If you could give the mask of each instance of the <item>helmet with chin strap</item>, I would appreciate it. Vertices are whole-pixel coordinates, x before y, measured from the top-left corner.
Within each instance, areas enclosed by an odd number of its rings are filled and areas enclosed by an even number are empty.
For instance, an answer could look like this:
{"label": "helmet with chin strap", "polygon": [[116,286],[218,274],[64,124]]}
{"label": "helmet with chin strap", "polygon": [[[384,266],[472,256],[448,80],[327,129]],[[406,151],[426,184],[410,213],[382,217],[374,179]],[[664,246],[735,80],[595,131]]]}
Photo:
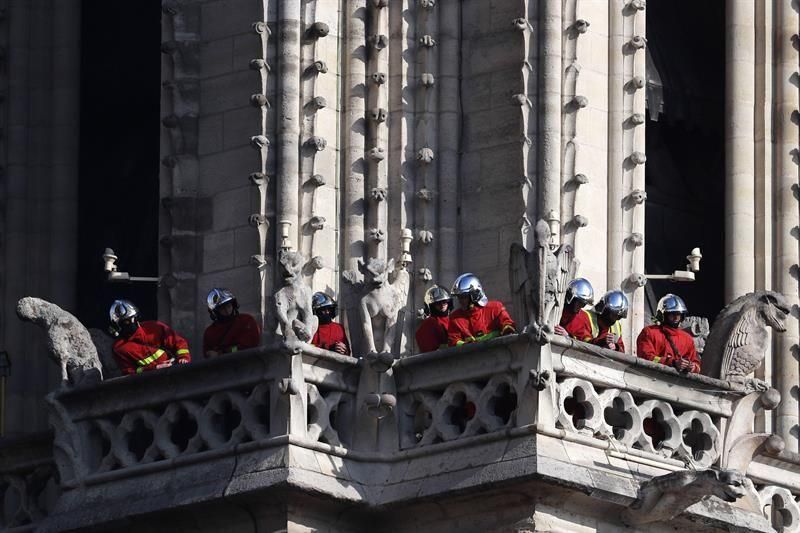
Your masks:
{"label": "helmet with chin strap", "polygon": [[451,298],[449,293],[444,288],[437,285],[435,285],[426,290],[424,297],[424,302],[425,310],[428,315],[432,314],[432,307],[435,303],[444,302],[448,302],[448,309],[451,304]]}
{"label": "helmet with chin strap", "polygon": [[471,273],[464,273],[455,280],[452,287],[451,292],[455,296],[467,295],[472,303],[477,305],[483,307],[488,303],[488,298],[483,290],[482,285],[478,277]]}
{"label": "helmet with chin strap", "polygon": [[584,278],[577,278],[569,282],[565,297],[565,303],[570,304],[576,299],[584,305],[592,305],[594,295],[593,288],[589,281]]}
{"label": "helmet with chin strap", "polygon": [[218,309],[229,302],[233,304],[233,314],[238,313],[238,303],[234,294],[230,290],[223,288],[214,288],[208,293],[207,300],[207,306],[212,320],[217,320],[221,318],[218,313]]}
{"label": "helmet with chin strap", "polygon": [[665,324],[665,315],[668,313],[680,313],[680,318],[679,323],[686,317],[688,310],[684,301],[679,296],[672,294],[667,294],[658,301],[656,313],[656,321],[661,324]]}
{"label": "helmet with chin strap", "polygon": [[318,311],[324,308],[332,308],[334,317],[337,313],[337,302],[330,296],[322,292],[315,292],[312,297],[312,310],[315,315],[318,315]]}
{"label": "helmet with chin strap", "polygon": [[122,299],[118,299],[113,302],[109,310],[110,326],[110,331],[113,336],[119,336],[123,331],[125,323],[134,324],[138,327],[139,310],[132,302]]}
{"label": "helmet with chin strap", "polygon": [[606,314],[607,315],[615,320],[626,318],[628,313],[629,303],[627,298],[622,291],[616,290],[605,293],[595,306],[595,311],[600,315]]}

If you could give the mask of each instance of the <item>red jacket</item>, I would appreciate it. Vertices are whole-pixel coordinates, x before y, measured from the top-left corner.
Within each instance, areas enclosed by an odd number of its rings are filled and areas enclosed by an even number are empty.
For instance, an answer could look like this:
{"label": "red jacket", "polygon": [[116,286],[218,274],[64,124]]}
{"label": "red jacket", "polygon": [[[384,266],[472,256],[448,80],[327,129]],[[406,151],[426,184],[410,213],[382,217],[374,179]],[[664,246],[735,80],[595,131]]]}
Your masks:
{"label": "red jacket", "polygon": [[230,353],[249,348],[259,346],[261,331],[256,321],[250,314],[237,314],[229,320],[221,321],[215,321],[204,331],[203,346],[203,353],[206,357],[207,352],[212,351],[220,353]]}
{"label": "red jacket", "polygon": [[568,333],[570,337],[586,342],[590,342],[593,338],[592,331],[592,326],[588,311],[581,309],[577,312],[573,313],[570,309],[565,308],[562,313],[560,324]]}
{"label": "red jacket", "polygon": [[[692,362],[691,373],[698,373],[701,367],[692,336],[684,330],[656,324],[645,327],[637,337],[637,356],[651,361],[673,367],[674,362],[681,357]],[[678,355],[667,339],[667,335],[678,350]]]}
{"label": "red jacket", "polygon": [[350,356],[351,352],[346,333],[342,325],[336,322],[331,322],[327,324],[320,324],[315,334],[312,339],[311,344],[324,349],[333,351],[333,345],[337,342],[342,342],[346,347],[346,354]]}
{"label": "red jacket", "polygon": [[192,361],[187,341],[164,323],[157,321],[144,321],[130,337],[117,339],[113,345],[113,353],[123,374],[133,374],[156,369],[159,364],[165,363],[174,357],[186,362]]}
{"label": "red jacket", "polygon": [[416,332],[416,342],[421,352],[426,352],[433,351],[448,345],[448,332],[449,316],[434,316],[432,315],[423,320]]}
{"label": "red jacket", "polygon": [[483,307],[475,305],[466,310],[458,309],[451,313],[448,326],[448,345],[453,346],[469,342],[488,340],[508,332],[516,331],[515,325],[502,303],[498,301],[490,301]]}

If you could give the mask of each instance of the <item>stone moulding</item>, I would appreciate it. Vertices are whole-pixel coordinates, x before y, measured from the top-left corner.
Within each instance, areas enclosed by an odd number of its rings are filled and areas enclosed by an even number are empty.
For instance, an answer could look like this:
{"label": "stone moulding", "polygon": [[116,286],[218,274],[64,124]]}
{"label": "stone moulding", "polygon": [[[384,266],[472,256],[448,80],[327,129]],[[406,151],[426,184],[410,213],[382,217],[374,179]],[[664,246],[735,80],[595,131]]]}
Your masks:
{"label": "stone moulding", "polygon": [[[716,426],[731,417],[743,393],[728,383],[703,376],[684,376],[665,367],[559,337],[544,344],[524,334],[397,359],[379,381],[365,359],[339,355],[294,341],[269,345],[181,367],[61,390],[50,396],[55,453],[63,494],[50,518],[44,518],[42,530],[103,524],[99,508],[125,514],[151,512],[181,504],[181,485],[202,474],[205,484],[192,492],[192,503],[217,500],[220,496],[262,490],[283,483],[303,485],[313,479],[315,488],[333,498],[379,506],[416,498],[421,489],[428,495],[448,493],[459,478],[459,487],[481,489],[483,474],[522,487],[542,480],[575,488],[574,473],[581,472],[579,486],[612,506],[636,503],[641,474],[634,475],[636,463],[655,475],[716,465],[725,437]],[[174,498],[167,503],[149,500],[132,512],[126,505],[132,485],[171,479]],[[650,417],[668,428],[662,444],[649,443],[641,425]],[[397,435],[394,440],[363,440],[359,432],[374,431],[375,424]],[[597,457],[622,459],[623,471]],[[702,501],[690,509],[712,512]],[[278,383],[290,383],[283,395]],[[367,409],[380,397],[380,408]]]}

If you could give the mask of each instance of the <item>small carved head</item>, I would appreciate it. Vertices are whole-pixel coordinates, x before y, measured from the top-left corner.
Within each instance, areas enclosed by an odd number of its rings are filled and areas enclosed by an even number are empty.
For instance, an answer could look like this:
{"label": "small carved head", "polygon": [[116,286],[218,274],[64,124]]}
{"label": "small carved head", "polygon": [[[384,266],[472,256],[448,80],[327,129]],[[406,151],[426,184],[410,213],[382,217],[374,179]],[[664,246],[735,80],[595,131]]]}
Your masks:
{"label": "small carved head", "polygon": [[428,230],[420,230],[418,233],[418,237],[420,241],[424,244],[429,244],[433,242],[434,236],[432,231]]}
{"label": "small carved head", "polygon": [[422,8],[426,8],[429,9],[435,7],[437,1],[433,0],[419,0],[419,4]]}
{"label": "small carved head", "polygon": [[634,189],[629,195],[629,201],[635,205],[639,205],[645,202],[647,198],[647,194],[644,190],[638,189]]}
{"label": "small carved head", "polygon": [[435,83],[435,78],[433,74],[429,72],[423,72],[420,77],[420,82],[422,86],[427,87],[432,87]]}
{"label": "small carved head", "polygon": [[394,259],[389,259],[388,262],[377,258],[370,258],[366,264],[361,260],[358,261],[359,269],[363,274],[366,285],[372,288],[381,288],[388,280],[389,275],[394,269]]}
{"label": "small carved head", "polygon": [[387,110],[383,108],[374,108],[370,110],[370,116],[371,120],[378,123],[382,123],[386,121],[388,114]]}
{"label": "small carved head", "polygon": [[431,48],[436,45],[436,42],[431,35],[426,34],[419,38],[419,45],[427,48]]}
{"label": "small carved head", "polygon": [[418,152],[416,157],[421,163],[428,164],[432,162],[434,158],[434,153],[432,149],[428,147],[422,147]]}
{"label": "small carved head", "polygon": [[383,229],[377,228],[371,228],[369,231],[369,236],[370,240],[374,241],[379,243],[385,241],[385,233]]}
{"label": "small carved head", "polygon": [[300,275],[304,261],[302,255],[298,252],[294,251],[282,250],[279,253],[279,272],[286,285],[291,284]]}
{"label": "small carved head", "polygon": [[374,201],[379,202],[385,201],[388,193],[386,188],[375,187],[371,191],[371,196]]}
{"label": "small carved head", "polygon": [[382,50],[388,46],[388,37],[383,34],[373,34],[368,39],[369,44],[376,50]]}
{"label": "small carved head", "polygon": [[381,147],[374,147],[369,150],[368,155],[371,160],[376,161],[382,161],[385,157],[385,150]]}
{"label": "small carved head", "polygon": [[313,67],[316,72],[321,73],[323,74],[328,72],[328,67],[326,62],[322,60],[318,60],[313,63]]}
{"label": "small carved head", "polygon": [[308,34],[310,38],[314,39],[318,39],[324,37],[328,35],[330,30],[328,24],[321,22],[314,22],[308,29]]}
{"label": "small carved head", "polygon": [[324,150],[327,146],[327,142],[325,138],[318,136],[312,136],[307,140],[306,144],[310,147],[314,149],[315,151],[320,152]]}
{"label": "small carved head", "polygon": [[791,312],[791,305],[781,294],[773,292],[765,292],[758,297],[758,309],[759,317],[764,321],[766,325],[771,327],[777,331],[782,332],[786,331],[785,319]]}
{"label": "small carved head", "polygon": [[372,79],[375,84],[380,85],[384,84],[386,81],[386,74],[382,72],[376,72],[372,74]]}

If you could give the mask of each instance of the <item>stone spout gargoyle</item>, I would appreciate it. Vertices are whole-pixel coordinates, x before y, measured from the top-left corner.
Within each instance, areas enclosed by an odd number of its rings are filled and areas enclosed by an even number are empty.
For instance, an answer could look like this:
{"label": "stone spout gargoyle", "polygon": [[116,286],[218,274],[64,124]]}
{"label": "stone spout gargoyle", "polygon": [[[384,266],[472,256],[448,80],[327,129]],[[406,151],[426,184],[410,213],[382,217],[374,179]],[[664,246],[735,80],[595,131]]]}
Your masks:
{"label": "stone spout gargoyle", "polygon": [[84,381],[89,382],[103,380],[102,366],[90,333],[76,317],[52,303],[35,297],[24,297],[17,302],[16,313],[21,320],[33,323],[45,330],[47,337],[47,345],[50,356],[61,366],[62,385],[76,385]]}
{"label": "stone spout gargoyle", "polygon": [[[360,301],[360,318],[362,322],[364,337],[364,349],[367,354],[378,352],[378,346],[381,353],[391,353],[394,346],[397,333],[397,323],[400,312],[406,305],[410,282],[410,277],[406,269],[402,268],[395,271],[395,260],[390,258],[387,262],[382,259],[370,258],[366,264],[359,259],[359,269],[364,276],[364,287],[365,291]],[[392,272],[395,272],[394,279],[390,284],[389,277]]]}
{"label": "stone spout gargoyle", "polygon": [[715,496],[726,502],[732,503],[749,494],[755,494],[755,490],[751,481],[743,474],[734,470],[721,471],[708,469],[679,471],[656,477],[642,484],[639,490],[639,497],[631,506],[622,512],[622,521],[628,525],[634,526],[671,520],[689,507],[705,498]]}
{"label": "stone spout gargoyle", "polygon": [[771,291],[756,291],[737,298],[723,309],[716,318],[708,337],[702,359],[702,374],[743,385],[744,390],[767,390],[768,385],[760,380],[747,377],[762,363],[769,340],[767,327],[772,327],[775,331],[782,332],[786,330],[785,321],[790,312],[791,305],[782,294]]}
{"label": "stone spout gargoyle", "polygon": [[302,272],[305,261],[302,255],[296,251],[280,250],[278,259],[280,279],[283,285],[274,295],[275,313],[278,320],[279,332],[287,341],[295,339],[305,342],[311,341],[316,329],[316,319],[312,311],[312,291],[303,280]]}
{"label": "stone spout gargoyle", "polygon": [[550,244],[551,231],[546,221],[540,219],[535,226],[536,246],[534,251],[528,252],[521,244],[513,243],[510,250],[509,276],[515,309],[521,321],[546,332],[552,332],[555,325],[560,321],[564,297],[569,281],[575,277],[579,262],[575,257],[572,246],[564,244],[554,249]]}

